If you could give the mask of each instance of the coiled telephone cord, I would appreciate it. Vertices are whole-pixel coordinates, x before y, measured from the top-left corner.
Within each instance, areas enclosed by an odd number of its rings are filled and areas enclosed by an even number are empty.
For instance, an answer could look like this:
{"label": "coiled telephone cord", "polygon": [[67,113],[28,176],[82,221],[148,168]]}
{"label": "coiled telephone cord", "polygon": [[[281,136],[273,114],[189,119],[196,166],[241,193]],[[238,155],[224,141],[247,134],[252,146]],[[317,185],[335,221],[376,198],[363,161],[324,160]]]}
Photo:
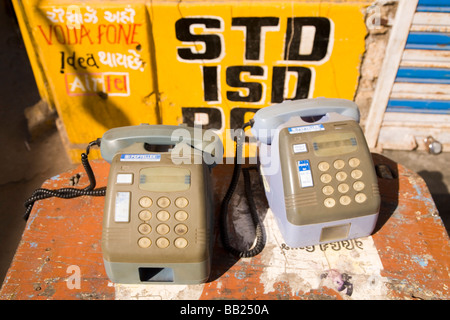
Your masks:
{"label": "coiled telephone cord", "polygon": [[24,204],[26,208],[25,214],[23,216],[24,220],[28,220],[30,214],[34,204],[37,201],[45,199],[52,197],[57,197],[67,199],[73,198],[81,196],[105,196],[106,191],[106,187],[95,189],[96,184],[96,180],[93,172],[88,160],[89,151],[92,146],[100,146],[101,139],[97,139],[97,140],[90,142],[86,148],[86,152],[81,154],[81,162],[86,172],[89,179],[90,185],[82,189],[72,188],[63,188],[54,190],[43,188],[36,189],[30,197],[26,200]]}
{"label": "coiled telephone cord", "polygon": [[[249,121],[243,125],[236,138],[236,150],[233,174],[231,183],[223,200],[221,205],[220,218],[220,231],[222,243],[226,250],[236,256],[244,258],[256,256],[258,254],[264,249],[266,241],[266,236],[264,226],[257,213],[256,206],[253,200],[253,194],[251,188],[249,170],[254,169],[254,167],[248,168],[241,168],[241,164],[243,159],[242,154],[243,147],[245,140],[245,128],[253,125],[253,121]],[[256,230],[256,241],[252,247],[244,251],[236,249],[230,244],[230,240],[227,228],[228,206],[235,190],[238,182],[241,170],[243,171],[245,189],[245,193],[247,200],[252,220]]]}

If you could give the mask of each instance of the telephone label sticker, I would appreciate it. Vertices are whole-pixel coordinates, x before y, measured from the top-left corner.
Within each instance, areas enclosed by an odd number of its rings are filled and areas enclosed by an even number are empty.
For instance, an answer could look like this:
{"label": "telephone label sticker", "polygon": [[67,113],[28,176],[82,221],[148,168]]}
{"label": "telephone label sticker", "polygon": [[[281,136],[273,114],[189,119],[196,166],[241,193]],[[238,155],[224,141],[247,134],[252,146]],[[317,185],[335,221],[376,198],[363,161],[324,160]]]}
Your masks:
{"label": "telephone label sticker", "polygon": [[122,154],[120,157],[120,161],[138,161],[155,162],[159,162],[161,159],[161,154]]}
{"label": "telephone label sticker", "polygon": [[131,196],[130,192],[117,192],[115,202],[115,219],[114,217],[115,222],[129,222],[130,204],[130,200]]}
{"label": "telephone label sticker", "polygon": [[302,160],[298,161],[298,166],[300,183],[302,188],[311,187],[313,187],[314,183],[313,185],[312,173],[310,165],[309,160]]}
{"label": "telephone label sticker", "polygon": [[315,125],[310,125],[294,127],[289,127],[288,130],[290,134],[295,134],[299,133],[312,132],[321,131],[325,130],[323,124],[313,124]]}
{"label": "telephone label sticker", "polygon": [[133,174],[129,173],[119,173],[121,174],[117,174],[116,179],[116,183],[119,184],[132,184],[133,182]]}

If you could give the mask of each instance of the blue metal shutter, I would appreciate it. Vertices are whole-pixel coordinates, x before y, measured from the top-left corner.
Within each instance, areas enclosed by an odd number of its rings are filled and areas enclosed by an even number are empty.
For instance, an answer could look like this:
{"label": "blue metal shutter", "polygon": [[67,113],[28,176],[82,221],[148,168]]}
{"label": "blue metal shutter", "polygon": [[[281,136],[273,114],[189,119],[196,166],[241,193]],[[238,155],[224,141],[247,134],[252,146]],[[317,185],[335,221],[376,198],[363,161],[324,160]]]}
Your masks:
{"label": "blue metal shutter", "polygon": [[450,114],[450,0],[419,0],[415,16],[407,40],[404,52],[387,106],[386,112],[420,113],[429,114]]}

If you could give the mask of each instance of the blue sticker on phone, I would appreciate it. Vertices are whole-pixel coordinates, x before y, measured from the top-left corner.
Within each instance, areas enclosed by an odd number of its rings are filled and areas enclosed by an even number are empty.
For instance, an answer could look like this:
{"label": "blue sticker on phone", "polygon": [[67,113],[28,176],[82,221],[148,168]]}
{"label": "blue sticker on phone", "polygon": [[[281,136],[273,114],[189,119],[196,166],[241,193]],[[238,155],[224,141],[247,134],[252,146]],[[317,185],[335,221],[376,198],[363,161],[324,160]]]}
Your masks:
{"label": "blue sticker on phone", "polygon": [[299,160],[298,163],[299,178],[300,182],[302,188],[311,187],[313,187],[314,183],[313,185],[312,173],[309,160]]}
{"label": "blue sticker on phone", "polygon": [[122,154],[120,157],[120,161],[126,161],[135,162],[139,161],[150,162],[157,162],[161,160],[161,154]]}
{"label": "blue sticker on phone", "polygon": [[289,127],[288,130],[290,134],[295,134],[299,133],[312,132],[321,131],[325,130],[323,124],[313,124],[315,125],[310,125],[294,127]]}

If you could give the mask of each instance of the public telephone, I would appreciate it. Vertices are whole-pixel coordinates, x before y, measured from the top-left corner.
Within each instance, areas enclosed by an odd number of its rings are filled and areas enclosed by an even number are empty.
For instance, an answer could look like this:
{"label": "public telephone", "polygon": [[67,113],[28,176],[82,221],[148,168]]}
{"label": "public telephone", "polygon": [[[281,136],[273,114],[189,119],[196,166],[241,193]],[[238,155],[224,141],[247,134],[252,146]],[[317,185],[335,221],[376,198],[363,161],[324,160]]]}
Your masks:
{"label": "public telephone", "polygon": [[253,118],[251,132],[259,143],[260,172],[264,185],[267,199],[286,244],[292,247],[300,247],[366,236],[370,235],[376,225],[380,203],[377,179],[371,155],[359,124],[359,111],[357,105],[351,101],[340,99],[317,98],[285,102],[258,110]]}
{"label": "public telephone", "polygon": [[[377,221],[380,204],[380,198],[374,165],[362,131],[358,124],[359,120],[359,110],[355,103],[342,99],[317,98],[291,101],[287,101],[258,110],[250,121],[243,125],[243,129],[251,126],[251,133],[258,142],[259,169],[268,202],[286,244],[292,247],[300,247],[361,237],[370,235]],[[245,133],[242,129],[237,135],[235,165],[232,181],[222,203],[221,212],[222,224],[226,224],[226,218],[228,214],[228,204],[236,187],[240,174]],[[257,232],[254,247],[241,252],[230,244],[227,229],[222,229],[221,236],[223,245],[233,254],[243,257],[256,255],[264,248],[265,236],[263,223],[255,217],[253,219]],[[256,216],[252,211],[252,217]]]}
{"label": "public telephone", "polygon": [[101,153],[103,158],[111,164],[106,194],[103,223],[102,243],[103,259],[108,276],[113,282],[126,283],[163,283],[192,284],[204,282],[208,279],[211,264],[213,221],[210,167],[216,163],[215,159],[222,159],[222,144],[218,136],[210,132],[206,136],[200,128],[200,135],[192,129],[185,126],[145,125],[116,128],[106,131],[101,140]]}
{"label": "public telephone", "polygon": [[[85,195],[94,196],[106,196],[103,221],[102,248],[105,268],[108,276],[115,283],[154,283],[195,284],[205,282],[210,275],[213,238],[213,202],[210,168],[223,160],[223,148],[221,140],[213,131],[189,127],[144,124],[110,129],[99,139],[90,143],[81,158],[90,182],[84,189],[66,188],[55,190],[40,188],[27,200],[25,218],[27,218],[35,201],[55,196],[67,199]],[[353,102],[341,99],[316,98],[285,102],[260,109],[242,129],[251,126],[251,133],[258,142],[259,168],[267,199],[286,244],[292,247],[301,247],[371,235],[376,223],[381,202],[373,162],[362,131],[359,125],[359,110]],[[265,229],[257,214],[250,187],[245,188],[247,199],[256,231],[256,240],[251,248],[243,251],[237,250],[230,245],[227,229],[227,217],[228,205],[236,187],[243,162],[242,151],[245,140],[245,130],[240,130],[237,135],[235,165],[230,186],[222,202],[220,215],[221,239],[226,250],[240,257],[251,257],[261,252],[265,244]],[[107,188],[95,189],[95,178],[87,158],[91,146],[100,146],[102,157],[111,164]],[[249,185],[249,175],[246,167],[243,180]]]}

